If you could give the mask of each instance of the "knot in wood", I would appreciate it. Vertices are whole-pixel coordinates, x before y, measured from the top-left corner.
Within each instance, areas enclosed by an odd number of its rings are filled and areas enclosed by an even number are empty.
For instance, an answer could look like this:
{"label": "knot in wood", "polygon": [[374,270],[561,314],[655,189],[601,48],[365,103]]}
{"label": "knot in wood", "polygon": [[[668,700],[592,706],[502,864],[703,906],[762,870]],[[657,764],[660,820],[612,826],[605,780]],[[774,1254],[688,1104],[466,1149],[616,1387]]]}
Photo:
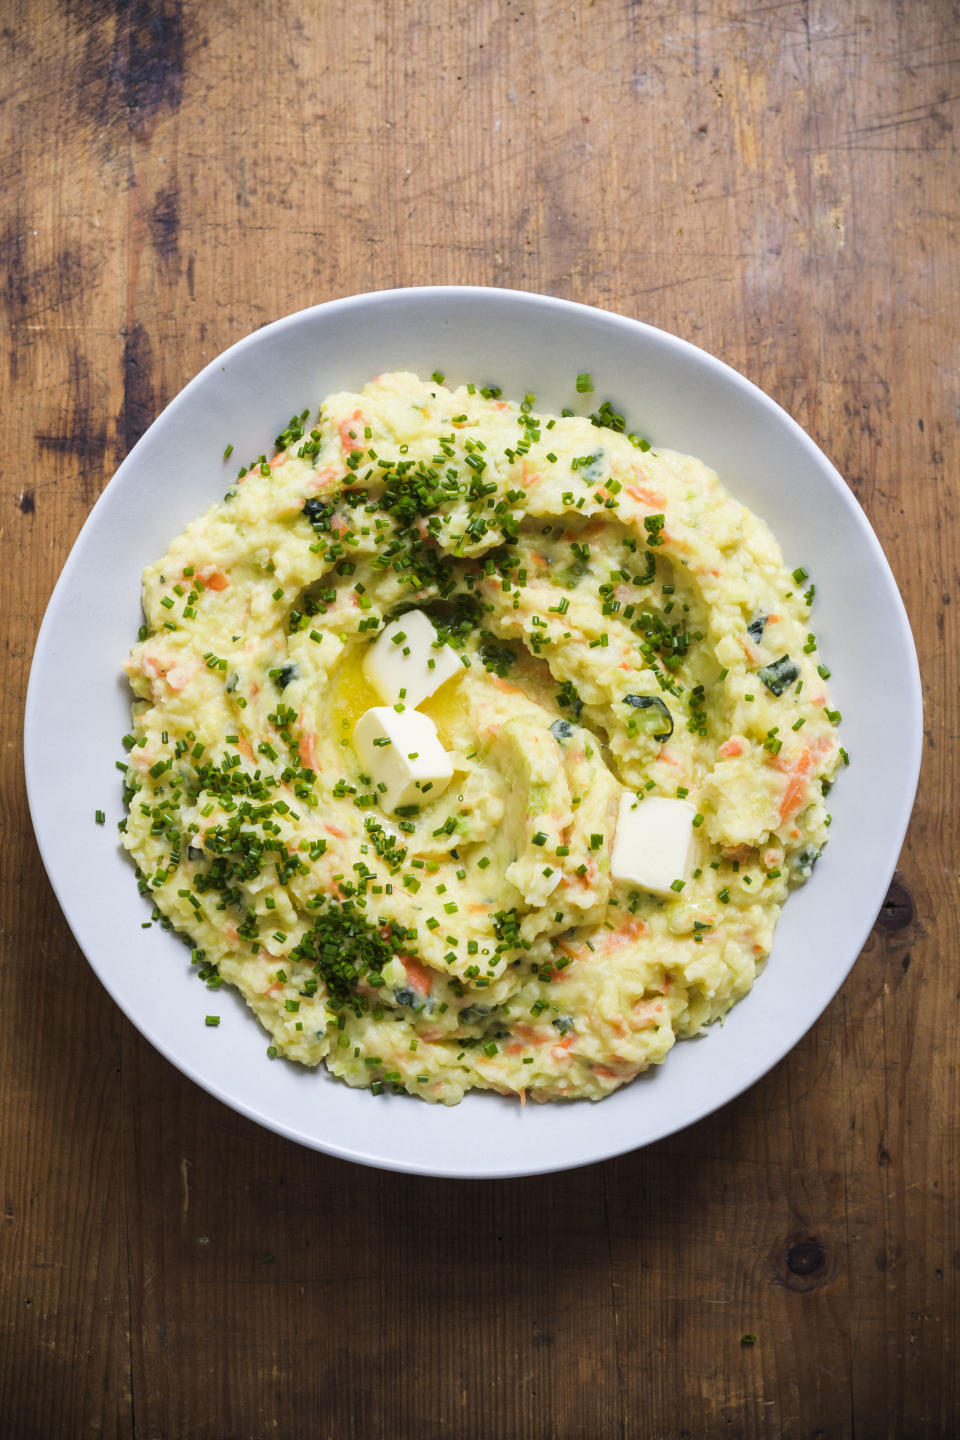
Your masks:
{"label": "knot in wood", "polygon": [[911,895],[900,874],[896,872],[877,918],[876,924],[886,930],[893,931],[905,928],[913,922],[915,909]]}
{"label": "knot in wood", "polygon": [[800,1231],[786,1236],[776,1243],[770,1257],[777,1280],[787,1290],[799,1294],[809,1293],[828,1285],[836,1278],[843,1253],[828,1239],[821,1239],[807,1232]]}
{"label": "knot in wood", "polygon": [[803,1241],[792,1245],[788,1251],[786,1259],[787,1267],[792,1274],[799,1276],[808,1276],[814,1274],[823,1267],[826,1257],[825,1251],[822,1245],[815,1241]]}

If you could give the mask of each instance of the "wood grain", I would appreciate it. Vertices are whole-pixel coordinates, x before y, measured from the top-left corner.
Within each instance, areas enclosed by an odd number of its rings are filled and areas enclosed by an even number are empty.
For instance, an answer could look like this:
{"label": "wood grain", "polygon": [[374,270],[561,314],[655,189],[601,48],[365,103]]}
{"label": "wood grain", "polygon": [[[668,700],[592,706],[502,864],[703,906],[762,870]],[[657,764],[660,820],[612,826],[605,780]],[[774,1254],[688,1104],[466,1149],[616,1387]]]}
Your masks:
{"label": "wood grain", "polygon": [[[0,1430],[5,1437],[531,1437],[941,1437],[960,1433],[957,791],[958,673],[957,217],[958,13],[950,3],[774,4],[527,0],[202,3],[198,0],[8,0],[0,20],[0,312],[3,651],[0,912]],[[739,1100],[680,1136],[598,1167],[515,1183],[446,1183],[367,1171],[303,1151],[260,1130],[198,1091],[146,1045],[100,989],[71,938],[44,876],[27,815],[19,749],[24,693],[36,627],[70,544],[113,468],[166,401],[217,351],[269,319],[316,301],[368,289],[437,282],[514,285],[620,310],[690,338],[738,367],[795,415],[849,479],[896,572],[917,637],[925,688],[928,743],[920,792],[894,892],[856,968],[823,1018],[778,1068]]]}

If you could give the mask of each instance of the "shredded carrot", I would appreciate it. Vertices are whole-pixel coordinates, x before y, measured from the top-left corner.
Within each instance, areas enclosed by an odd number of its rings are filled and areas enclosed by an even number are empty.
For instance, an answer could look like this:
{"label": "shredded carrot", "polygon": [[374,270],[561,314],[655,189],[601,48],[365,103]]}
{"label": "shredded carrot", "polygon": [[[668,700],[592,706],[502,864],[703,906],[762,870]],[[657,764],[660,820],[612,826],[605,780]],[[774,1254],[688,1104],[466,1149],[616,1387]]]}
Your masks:
{"label": "shredded carrot", "polygon": [[341,474],[341,470],[334,466],[325,466],[314,474],[308,482],[308,488],[315,491],[324,489],[339,478]]}
{"label": "shredded carrot", "polygon": [[576,949],[564,941],[557,941],[557,948],[576,960],[589,961],[591,954],[606,954],[619,948],[625,943],[636,939],[648,933],[648,924],[641,917],[629,917],[613,931],[605,930],[595,934],[592,952],[588,947]]}
{"label": "shredded carrot", "polygon": [[830,735],[823,735],[812,740],[810,744],[804,748],[798,758],[794,752],[782,753],[773,758],[772,763],[774,767],[784,773],[793,773],[799,765],[808,770],[813,760],[818,758],[830,750],[832,743]]}
{"label": "shredded carrot", "polygon": [[656,1020],[662,1012],[663,1005],[661,1000],[644,999],[637,1002],[632,1008],[633,1019],[640,1025],[647,1026],[656,1024]]}
{"label": "shredded carrot", "polygon": [[412,957],[404,955],[402,959],[410,986],[419,993],[425,995],[429,993],[432,985],[432,972]]}
{"label": "shredded carrot", "polygon": [[780,823],[783,824],[797,812],[807,791],[807,779],[812,763],[812,754],[808,749],[803,751],[790,772],[780,801],[779,814]]}
{"label": "shredded carrot", "polygon": [[571,1058],[568,1052],[571,1046],[574,1044],[576,1037],[574,1032],[570,1030],[559,1043],[553,1046],[550,1053],[552,1058],[556,1061],[567,1061]]}
{"label": "shredded carrot", "polygon": [[230,582],[226,574],[218,567],[212,564],[205,567],[199,573],[199,577],[202,581],[205,588],[217,591],[222,591],[227,588]]}
{"label": "shredded carrot", "polygon": [[618,937],[626,939],[633,939],[647,934],[649,926],[641,917],[630,917],[613,933]]}
{"label": "shredded carrot", "polygon": [[339,431],[342,446],[345,451],[351,452],[363,449],[363,430],[368,422],[362,411],[358,409],[354,413],[353,417],[340,422]]}
{"label": "shredded carrot", "polygon": [[317,771],[319,767],[315,746],[315,736],[312,731],[303,727],[301,718],[301,733],[299,745],[299,752],[302,763],[312,770]]}
{"label": "shredded carrot", "polygon": [[572,875],[564,874],[561,878],[561,885],[568,886],[576,886],[580,888],[588,888],[596,882],[598,871],[595,860],[591,858],[586,861],[587,867],[587,873],[582,875],[578,873]]}
{"label": "shredded carrot", "polygon": [[556,1040],[556,1033],[551,1029],[536,1028],[524,1022],[520,1022],[514,1026],[514,1033],[517,1038],[511,1041],[505,1048],[506,1053],[512,1055],[517,1054],[532,1046],[540,1046]]}
{"label": "shredded carrot", "polygon": [[171,689],[176,692],[183,690],[189,681],[195,669],[194,665],[186,662],[182,662],[172,666],[168,669],[164,678]]}
{"label": "shredded carrot", "polygon": [[744,747],[743,741],[738,737],[731,737],[719,747],[719,754],[725,758],[730,758],[739,756],[743,753]]}
{"label": "shredded carrot", "polygon": [[656,492],[637,484],[629,484],[624,487],[629,495],[641,503],[652,507],[656,510],[662,509],[666,503],[665,498]]}

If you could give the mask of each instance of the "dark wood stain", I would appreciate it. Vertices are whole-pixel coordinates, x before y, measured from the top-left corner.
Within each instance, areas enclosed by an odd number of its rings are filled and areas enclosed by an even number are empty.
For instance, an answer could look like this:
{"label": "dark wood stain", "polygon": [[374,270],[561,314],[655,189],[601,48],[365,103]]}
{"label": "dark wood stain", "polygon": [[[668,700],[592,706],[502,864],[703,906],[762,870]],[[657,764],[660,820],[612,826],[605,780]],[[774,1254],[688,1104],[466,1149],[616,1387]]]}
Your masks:
{"label": "dark wood stain", "polygon": [[143,142],[149,140],[159,115],[177,112],[182,100],[184,57],[183,0],[112,0],[112,4],[87,0],[72,4],[67,11],[84,38],[83,57],[77,72],[76,97],[81,109],[101,128],[120,123]]}
{"label": "dark wood stain", "polygon": [[35,499],[33,491],[24,491],[21,496],[18,503],[21,513],[26,514],[32,514],[35,510]]}
{"label": "dark wood stain", "polygon": [[29,207],[24,204],[13,209],[14,216],[0,236],[0,311],[15,342],[6,347],[6,358],[11,380],[17,380],[36,341],[39,330],[55,315],[65,311],[93,280],[92,266],[86,265],[78,248],[65,248],[47,259],[38,262],[38,234],[28,219]]}
{"label": "dark wood stain", "polygon": [[[79,248],[69,247],[55,253],[52,259],[37,263],[35,257],[38,247],[29,222],[24,218],[9,225],[5,235],[0,240],[0,301],[10,326],[22,328],[27,321],[35,321],[53,311],[65,306],[82,293],[92,277]],[[22,342],[28,337],[21,335]]]}
{"label": "dark wood stain", "polygon": [[106,448],[106,434],[102,431],[94,431],[85,427],[82,422],[85,417],[89,424],[90,416],[81,417],[79,427],[68,434],[45,434],[37,431],[34,438],[41,452],[63,456],[72,456],[82,460],[90,460],[97,464],[102,461]]}
{"label": "dark wood stain", "polygon": [[118,426],[118,439],[122,441],[123,455],[127,454],[155,418],[157,410],[153,378],[153,351],[149,336],[144,326],[138,320],[126,336],[123,349],[123,405]]}
{"label": "dark wood stain", "polygon": [[46,483],[76,485],[88,504],[96,498],[102,488],[108,445],[108,436],[101,407],[102,391],[97,382],[97,368],[77,344],[64,347],[67,372],[51,397],[54,403],[43,406],[37,418],[42,424],[33,430],[36,464]]}
{"label": "dark wood stain", "polygon": [[121,12],[125,20],[126,47],[118,62],[118,77],[131,130],[141,138],[147,138],[154,119],[161,110],[177,110],[181,104],[183,75],[183,13],[181,0],[135,0],[132,4],[124,4]]}
{"label": "dark wood stain", "polygon": [[179,254],[179,196],[176,186],[172,184],[163,188],[157,195],[149,212],[148,220],[152,243],[160,259],[168,264],[175,262]]}
{"label": "dark wood stain", "polygon": [[16,221],[9,225],[6,232],[0,239],[0,299],[9,324],[16,324],[26,312],[30,305],[33,291],[25,259],[26,246],[25,221]]}

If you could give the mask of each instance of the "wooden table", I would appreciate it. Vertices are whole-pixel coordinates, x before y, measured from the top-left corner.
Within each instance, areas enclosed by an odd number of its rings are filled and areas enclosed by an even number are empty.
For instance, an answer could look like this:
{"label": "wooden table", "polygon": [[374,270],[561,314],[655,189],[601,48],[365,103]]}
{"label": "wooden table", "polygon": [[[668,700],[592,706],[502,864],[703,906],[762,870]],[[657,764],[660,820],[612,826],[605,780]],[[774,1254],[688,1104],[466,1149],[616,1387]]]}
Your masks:
{"label": "wooden table", "polygon": [[[7,0],[2,19],[2,378],[3,848],[0,995],[0,1432],[5,1437],[565,1437],[940,1437],[960,1434],[958,1152],[957,484],[957,149],[960,31],[947,0],[784,3],[514,0],[359,1]],[[23,699],[34,638],[49,593],[83,519],[120,459],[168,399],[214,354],[265,321],[313,302],[368,289],[436,282],[518,286],[609,307],[679,333],[723,357],[775,397],[833,458],[866,509],[898,577],[917,636],[927,700],[925,774],[899,874],[860,962],[823,1018],[774,1073],[720,1113],[652,1149],[580,1171],[509,1183],[446,1183],[363,1170],[276,1139],[200,1092],[143,1041],[104,993],[71,938],[41,868],[26,808],[20,756]],[[64,744],[75,697],[64,695]]]}

